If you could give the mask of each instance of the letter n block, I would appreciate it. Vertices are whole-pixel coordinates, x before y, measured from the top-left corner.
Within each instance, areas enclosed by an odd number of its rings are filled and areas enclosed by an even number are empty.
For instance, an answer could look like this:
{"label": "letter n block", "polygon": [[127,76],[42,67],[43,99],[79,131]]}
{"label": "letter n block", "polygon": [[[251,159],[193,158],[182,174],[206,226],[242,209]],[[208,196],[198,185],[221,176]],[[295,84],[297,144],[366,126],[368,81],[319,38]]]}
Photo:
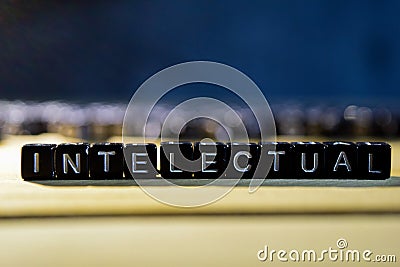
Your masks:
{"label": "letter n block", "polygon": [[88,179],[89,175],[88,160],[88,156],[89,144],[85,143],[64,143],[66,144],[61,144],[56,147],[55,156],[55,164],[57,179],[64,180],[75,180],[73,179],[83,180]]}

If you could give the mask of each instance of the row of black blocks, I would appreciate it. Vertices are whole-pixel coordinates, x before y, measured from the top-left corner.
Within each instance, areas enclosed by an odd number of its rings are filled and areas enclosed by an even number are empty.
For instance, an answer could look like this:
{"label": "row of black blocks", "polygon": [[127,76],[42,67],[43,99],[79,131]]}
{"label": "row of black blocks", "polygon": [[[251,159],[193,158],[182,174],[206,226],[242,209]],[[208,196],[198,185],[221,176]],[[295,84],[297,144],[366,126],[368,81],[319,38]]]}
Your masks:
{"label": "row of black blocks", "polygon": [[[284,179],[367,179],[372,180],[389,178],[391,166],[391,145],[381,142],[327,142],[323,143],[309,142],[297,142],[293,143],[277,142],[254,144],[256,143],[204,143],[198,142],[194,144],[187,142],[163,142],[160,147],[160,169],[157,171],[157,148],[155,144],[98,143],[91,145],[86,143],[48,144],[27,144],[22,147],[21,164],[21,173],[24,180],[76,179],[80,180],[91,179],[102,179],[141,178],[155,178],[158,174],[167,179],[192,179],[239,178],[247,179],[252,178],[256,173],[257,178]],[[271,162],[265,166],[271,166],[269,173],[262,171],[264,162]],[[255,171],[257,166],[261,169],[261,173]]]}

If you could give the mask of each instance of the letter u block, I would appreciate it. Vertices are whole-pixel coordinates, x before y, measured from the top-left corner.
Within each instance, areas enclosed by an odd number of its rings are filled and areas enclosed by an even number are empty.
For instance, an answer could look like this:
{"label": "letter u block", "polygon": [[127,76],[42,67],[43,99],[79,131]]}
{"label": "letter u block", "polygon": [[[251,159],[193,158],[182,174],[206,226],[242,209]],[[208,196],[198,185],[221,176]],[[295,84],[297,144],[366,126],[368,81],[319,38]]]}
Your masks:
{"label": "letter u block", "polygon": [[85,143],[65,143],[57,146],[55,153],[55,167],[57,179],[64,180],[72,180],[76,179],[81,180],[88,179],[89,175],[88,160],[88,156],[89,144]]}
{"label": "letter u block", "polygon": [[307,179],[320,179],[324,178],[325,162],[325,151],[326,145],[321,143],[313,142],[294,142],[292,144],[294,169],[296,178]]}
{"label": "letter u block", "polygon": [[195,168],[193,165],[193,147],[192,143],[186,142],[162,142],[160,148],[160,172],[162,177],[166,179],[191,179]]}

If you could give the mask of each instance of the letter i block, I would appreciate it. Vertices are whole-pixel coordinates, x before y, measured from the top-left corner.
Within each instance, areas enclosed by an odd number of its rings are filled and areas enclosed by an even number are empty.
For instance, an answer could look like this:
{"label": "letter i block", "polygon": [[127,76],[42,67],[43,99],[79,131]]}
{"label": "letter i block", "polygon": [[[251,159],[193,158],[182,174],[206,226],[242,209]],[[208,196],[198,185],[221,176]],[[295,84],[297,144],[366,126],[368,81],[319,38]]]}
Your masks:
{"label": "letter i block", "polygon": [[362,179],[376,180],[381,179],[386,179],[390,177],[391,163],[391,147],[389,144],[382,142],[357,142],[358,166],[358,171],[357,178]]}
{"label": "letter i block", "polygon": [[124,148],[125,161],[124,168],[125,178],[155,178],[157,174],[157,146],[154,144],[145,143],[147,144],[126,144]]}
{"label": "letter i block", "polygon": [[119,143],[97,143],[92,145],[89,149],[89,167],[90,175],[91,179],[121,179],[123,175],[124,156],[123,155],[123,144]]}
{"label": "letter i block", "polygon": [[356,179],[357,161],[357,147],[355,143],[349,142],[323,142],[326,146],[325,159],[325,166],[327,178],[332,179]]}
{"label": "letter i block", "polygon": [[222,143],[218,142],[214,143],[210,142],[196,142],[194,146],[194,154],[193,158],[196,169],[194,174],[194,178],[205,179],[215,179],[220,177],[224,173],[226,166],[225,155],[226,157],[226,145]]}
{"label": "letter i block", "polygon": [[259,145],[252,143],[238,143],[235,142],[227,144],[226,155],[227,167],[225,173],[225,178],[230,179],[236,179],[240,178],[245,179],[251,179],[253,176],[257,167],[259,159]]}
{"label": "letter i block", "polygon": [[21,154],[21,175],[24,180],[39,180],[54,179],[55,175],[54,168],[54,153],[56,146],[55,144],[27,144],[22,147]]}
{"label": "letter i block", "polygon": [[66,144],[61,144],[56,147],[55,156],[55,164],[57,179],[66,180],[70,180],[77,179],[81,180],[88,179],[89,175],[88,160],[88,156],[89,144],[85,143],[64,143]]}
{"label": "letter i block", "polygon": [[160,172],[162,177],[166,179],[191,179],[195,168],[193,165],[193,147],[192,143],[186,142],[162,142],[160,148]]}
{"label": "letter i block", "polygon": [[325,145],[321,143],[311,142],[296,142],[292,143],[293,157],[295,176],[299,178],[308,179],[319,179],[323,178],[324,174],[325,166]]}
{"label": "letter i block", "polygon": [[293,173],[294,167],[294,163],[292,157],[293,157],[292,152],[292,147],[290,143],[284,142],[266,142],[260,144],[261,148],[261,153],[267,154],[267,162],[272,163],[270,167],[269,172],[267,176],[268,179],[290,179],[298,176]]}

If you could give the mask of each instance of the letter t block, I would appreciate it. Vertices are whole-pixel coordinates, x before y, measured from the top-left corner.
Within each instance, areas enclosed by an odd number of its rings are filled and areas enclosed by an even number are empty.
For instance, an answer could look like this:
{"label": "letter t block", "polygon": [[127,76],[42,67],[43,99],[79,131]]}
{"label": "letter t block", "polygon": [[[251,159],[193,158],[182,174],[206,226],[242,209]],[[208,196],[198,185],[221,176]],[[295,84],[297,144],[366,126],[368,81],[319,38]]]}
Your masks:
{"label": "letter t block", "polygon": [[89,149],[89,163],[90,175],[91,179],[121,179],[123,175],[124,156],[123,155],[123,143],[97,143],[92,145]]}

